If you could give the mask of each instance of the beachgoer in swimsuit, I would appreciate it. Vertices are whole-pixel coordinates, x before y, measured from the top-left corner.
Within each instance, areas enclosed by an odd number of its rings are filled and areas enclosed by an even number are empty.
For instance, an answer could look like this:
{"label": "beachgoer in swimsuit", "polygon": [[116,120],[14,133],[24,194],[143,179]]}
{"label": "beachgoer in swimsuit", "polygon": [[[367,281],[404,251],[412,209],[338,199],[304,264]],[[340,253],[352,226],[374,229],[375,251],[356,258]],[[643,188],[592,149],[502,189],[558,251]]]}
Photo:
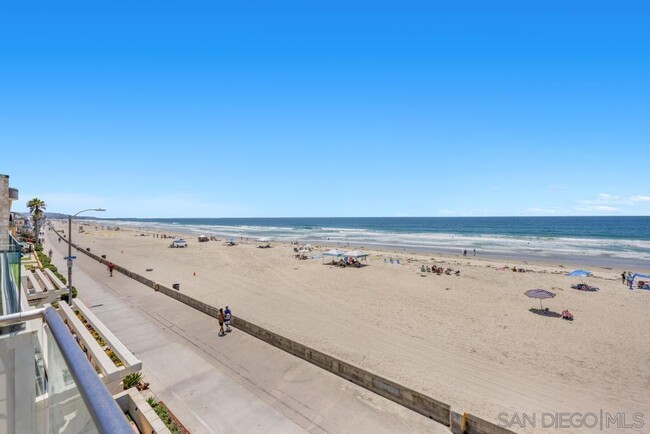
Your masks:
{"label": "beachgoer in swimsuit", "polygon": [[225,321],[225,318],[222,307],[221,309],[220,307],[217,317],[220,328],[219,331],[219,336],[224,336],[225,334],[223,326]]}

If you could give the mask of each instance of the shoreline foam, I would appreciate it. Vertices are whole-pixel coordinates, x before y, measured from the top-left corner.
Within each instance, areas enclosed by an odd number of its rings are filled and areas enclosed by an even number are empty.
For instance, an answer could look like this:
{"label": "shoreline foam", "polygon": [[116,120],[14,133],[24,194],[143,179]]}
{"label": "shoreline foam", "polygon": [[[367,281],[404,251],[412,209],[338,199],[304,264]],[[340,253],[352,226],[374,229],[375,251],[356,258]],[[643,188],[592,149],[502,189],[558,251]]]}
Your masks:
{"label": "shoreline foam", "polygon": [[[273,232],[277,227],[266,228],[262,232],[259,228],[255,234],[250,233],[251,228],[224,227],[196,227],[178,224],[166,224],[117,220],[105,221],[99,221],[99,223],[115,225],[119,222],[122,226],[156,232],[164,231],[180,235],[189,235],[196,236],[200,234],[212,235],[222,237],[242,237],[249,240],[272,236],[276,242],[283,243],[298,241],[333,246],[367,247],[374,250],[416,253],[438,255],[457,255],[467,248],[470,255],[475,247],[479,256],[494,259],[518,262],[537,262],[558,265],[562,264],[568,266],[590,266],[616,268],[622,268],[627,270],[650,271],[650,242],[648,242],[648,259],[635,257],[633,253],[629,253],[629,257],[616,256],[616,252],[608,254],[578,254],[576,249],[573,253],[561,253],[556,250],[544,253],[542,248],[530,249],[510,249],[502,247],[485,248],[486,246],[476,245],[473,240],[467,237],[463,238],[466,242],[455,247],[451,247],[447,244],[433,245],[429,246],[396,242],[391,244],[368,240],[343,239],[337,240],[306,236],[291,236],[273,237]],[[457,242],[460,237],[449,234],[445,240]],[[590,239],[591,242],[605,243],[613,241],[606,239]],[[564,238],[557,241],[567,240],[567,242],[574,243],[585,240]],[[520,244],[524,242],[535,242],[535,238],[517,240]],[[637,240],[620,240],[621,242],[632,243]],[[484,241],[491,237],[477,237]]]}

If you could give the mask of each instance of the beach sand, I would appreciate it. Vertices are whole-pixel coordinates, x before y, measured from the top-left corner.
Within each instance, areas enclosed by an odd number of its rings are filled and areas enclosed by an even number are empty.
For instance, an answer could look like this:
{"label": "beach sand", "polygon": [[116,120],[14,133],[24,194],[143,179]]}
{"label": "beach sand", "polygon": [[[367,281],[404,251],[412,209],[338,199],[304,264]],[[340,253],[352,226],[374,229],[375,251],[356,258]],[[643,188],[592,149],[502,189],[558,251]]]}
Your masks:
{"label": "beach sand", "polygon": [[[91,223],[80,233],[74,223],[74,242],[109,260],[167,286],[178,283],[182,292],[216,306],[229,305],[235,314],[271,330],[424,393],[451,405],[457,411],[466,411],[490,421],[511,420],[514,413],[571,412],[626,412],[628,421],[636,411],[645,413],[647,427],[650,421],[650,291],[628,289],[621,282],[621,269],[592,268],[594,275],[582,280],[601,289],[596,292],[581,292],[570,287],[581,280],[565,276],[571,264],[527,263],[458,255],[439,255],[363,250],[371,254],[363,268],[341,268],[323,264],[321,259],[297,260],[290,244],[272,243],[272,248],[260,250],[254,242],[228,247],[223,240],[200,243],[188,237],[189,248],[169,249],[170,239],[151,237],[152,231],[134,230],[107,231]],[[576,316],[573,322],[533,312],[541,303],[524,295],[525,289],[540,288],[558,293],[555,298],[542,302],[554,313],[567,308]],[[461,271],[461,276],[420,273],[421,264],[449,267]],[[518,432],[540,431],[528,427],[512,426]],[[529,270],[522,273],[504,269],[505,265]],[[389,257],[400,260],[401,264],[385,262]],[[55,225],[67,231],[67,223]]]}

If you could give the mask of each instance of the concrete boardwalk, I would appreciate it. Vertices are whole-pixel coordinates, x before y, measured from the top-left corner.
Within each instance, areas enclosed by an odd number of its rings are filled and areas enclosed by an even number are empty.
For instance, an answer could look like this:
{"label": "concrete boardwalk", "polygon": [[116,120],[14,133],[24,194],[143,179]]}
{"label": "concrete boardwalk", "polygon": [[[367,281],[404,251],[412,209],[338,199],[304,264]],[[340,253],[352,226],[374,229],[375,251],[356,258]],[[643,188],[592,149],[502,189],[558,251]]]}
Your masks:
{"label": "concrete boardwalk", "polygon": [[[79,296],[127,347],[142,360],[144,377],[157,397],[163,400],[192,433],[239,432],[243,433],[344,432],[409,432],[450,433],[447,428],[323,370],[236,330],[224,337],[217,337],[218,325],[214,319],[159,293],[119,273],[109,278],[106,268],[79,251],[73,272],[73,283],[79,292]],[[68,254],[65,242],[58,243],[54,234],[47,230],[46,250],[54,249],[53,262],[65,275],[65,262],[62,258]]]}

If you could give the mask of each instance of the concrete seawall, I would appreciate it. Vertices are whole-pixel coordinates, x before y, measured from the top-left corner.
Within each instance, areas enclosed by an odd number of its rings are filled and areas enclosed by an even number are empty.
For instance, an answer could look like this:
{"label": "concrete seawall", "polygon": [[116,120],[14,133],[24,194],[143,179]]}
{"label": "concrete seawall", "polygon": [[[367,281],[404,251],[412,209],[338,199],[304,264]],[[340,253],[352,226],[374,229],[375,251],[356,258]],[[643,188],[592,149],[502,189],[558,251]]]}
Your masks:
{"label": "concrete seawall", "polygon": [[[505,434],[513,432],[465,412],[461,413],[452,410],[449,405],[375,374],[280,335],[239,317],[233,317],[233,326],[242,331],[364,388],[449,427],[453,433],[483,434]],[[114,263],[114,270],[123,274],[151,288],[216,319],[218,312],[217,308],[173,289],[160,284]],[[72,243],[74,248],[103,264],[109,264],[109,260]],[[62,235],[55,231],[58,236]]]}

